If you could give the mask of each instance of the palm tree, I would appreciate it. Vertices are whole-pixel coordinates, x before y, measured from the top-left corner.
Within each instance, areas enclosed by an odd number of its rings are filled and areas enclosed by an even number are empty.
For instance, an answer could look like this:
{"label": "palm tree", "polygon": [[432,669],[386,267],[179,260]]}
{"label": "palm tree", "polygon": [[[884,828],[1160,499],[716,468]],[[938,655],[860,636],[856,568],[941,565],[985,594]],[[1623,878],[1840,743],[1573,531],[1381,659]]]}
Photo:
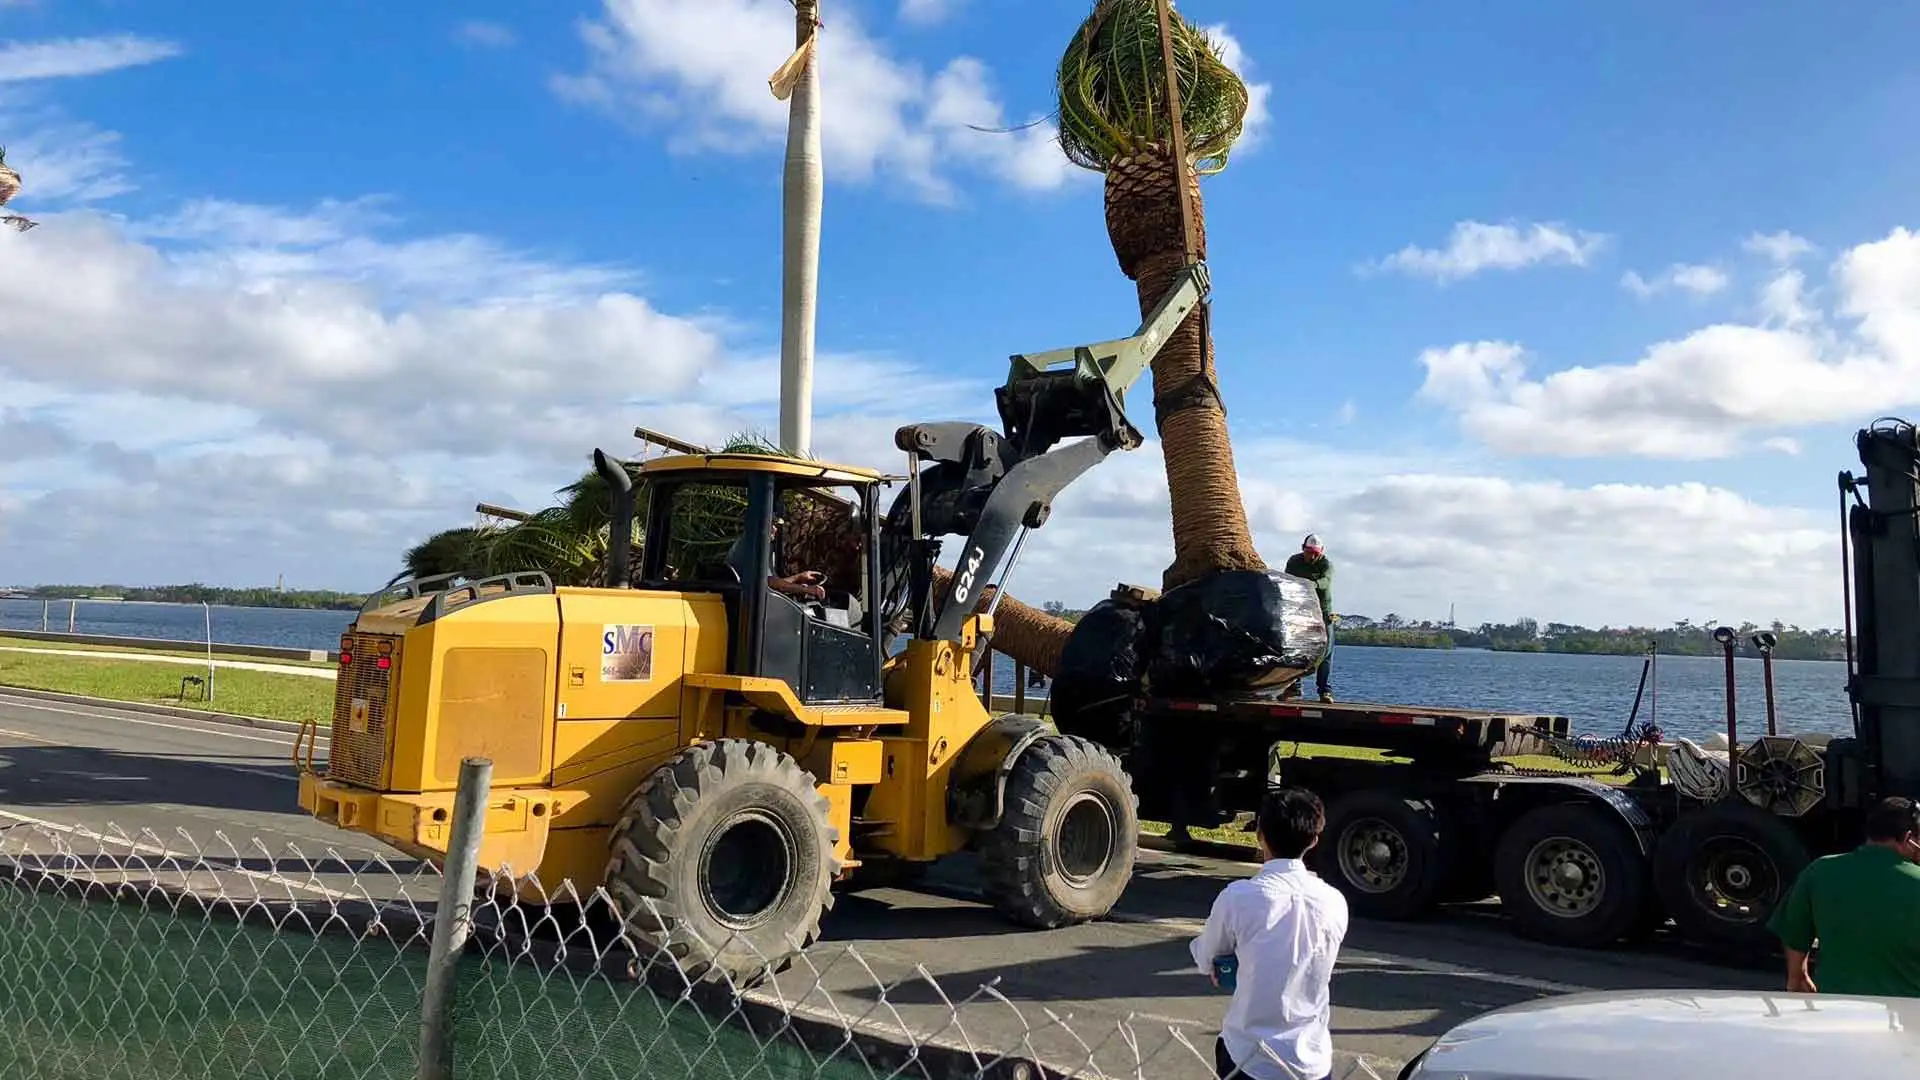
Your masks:
{"label": "palm tree", "polygon": [[[1184,190],[1195,223],[1198,258],[1206,255],[1198,177],[1222,171],[1242,128],[1248,105],[1247,89],[1205,34],[1175,12],[1170,13],[1172,45],[1189,163],[1175,163],[1157,0],[1098,0],[1063,54],[1057,74],[1061,147],[1073,164],[1105,174],[1105,222],[1120,268],[1134,282],[1143,319],[1156,306],[1186,264],[1186,242],[1180,200]],[[1209,340],[1205,340],[1198,311],[1173,334],[1153,362],[1154,399],[1172,509],[1174,558],[1163,577],[1167,590],[1219,570],[1260,570],[1266,567],[1255,550],[1240,493]]]}
{"label": "palm tree", "polygon": [[4,147],[0,147],[0,206],[5,206],[19,191],[21,187],[21,179],[18,172],[6,164]]}
{"label": "palm tree", "polygon": [[[5,147],[0,147],[0,207],[4,207],[20,190],[22,186],[20,174],[5,162]],[[19,214],[0,214],[0,223],[12,227],[18,231],[24,232],[34,227],[37,223]]]}

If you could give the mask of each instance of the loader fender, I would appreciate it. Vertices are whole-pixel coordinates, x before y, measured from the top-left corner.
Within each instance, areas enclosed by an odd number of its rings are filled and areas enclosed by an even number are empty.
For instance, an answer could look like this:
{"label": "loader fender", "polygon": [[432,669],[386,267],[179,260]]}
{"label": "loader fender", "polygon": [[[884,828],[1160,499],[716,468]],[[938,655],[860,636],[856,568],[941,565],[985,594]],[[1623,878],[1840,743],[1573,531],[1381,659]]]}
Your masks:
{"label": "loader fender", "polygon": [[948,790],[948,820],[960,827],[979,830],[993,829],[999,822],[1004,809],[1005,792],[1009,778],[1022,754],[1039,739],[1055,732],[1050,723],[1037,717],[1009,714],[997,718],[978,731],[955,759]]}

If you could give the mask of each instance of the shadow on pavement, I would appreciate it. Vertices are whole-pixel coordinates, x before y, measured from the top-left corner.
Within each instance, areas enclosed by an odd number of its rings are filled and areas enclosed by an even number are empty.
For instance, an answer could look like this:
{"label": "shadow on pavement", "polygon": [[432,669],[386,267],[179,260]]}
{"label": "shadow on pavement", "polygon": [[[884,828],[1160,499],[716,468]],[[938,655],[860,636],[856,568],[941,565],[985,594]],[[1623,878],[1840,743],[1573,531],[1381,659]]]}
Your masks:
{"label": "shadow on pavement", "polygon": [[185,759],[85,747],[37,746],[0,746],[0,804],[11,807],[104,806],[175,804],[226,810],[290,814],[300,810],[288,793],[285,779],[264,774],[213,767]]}

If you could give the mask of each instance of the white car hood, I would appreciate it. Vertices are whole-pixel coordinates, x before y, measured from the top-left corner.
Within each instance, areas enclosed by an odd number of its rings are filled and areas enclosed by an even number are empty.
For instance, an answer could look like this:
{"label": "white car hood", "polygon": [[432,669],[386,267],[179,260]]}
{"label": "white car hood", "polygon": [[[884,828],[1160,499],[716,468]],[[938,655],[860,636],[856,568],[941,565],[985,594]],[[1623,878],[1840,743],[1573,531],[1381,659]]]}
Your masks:
{"label": "white car hood", "polygon": [[1920,998],[1885,998],[1714,991],[1627,991],[1563,995],[1500,1009],[1460,1024],[1444,1034],[1404,1076],[1409,1080],[1845,1080],[1886,1077],[1920,1079]]}

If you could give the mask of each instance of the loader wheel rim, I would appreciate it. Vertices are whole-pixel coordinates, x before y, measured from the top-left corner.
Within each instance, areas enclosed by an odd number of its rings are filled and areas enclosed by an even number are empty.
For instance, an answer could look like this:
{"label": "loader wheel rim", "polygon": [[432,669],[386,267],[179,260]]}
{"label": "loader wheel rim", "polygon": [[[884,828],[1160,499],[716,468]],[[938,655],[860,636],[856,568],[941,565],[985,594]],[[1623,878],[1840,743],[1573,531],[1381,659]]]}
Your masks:
{"label": "loader wheel rim", "polygon": [[795,865],[795,842],[787,826],[775,816],[756,808],[735,812],[711,834],[703,850],[701,882],[702,900],[710,916],[723,926],[740,932],[755,929],[782,905],[791,890]]}
{"label": "loader wheel rim", "polygon": [[1717,918],[1736,923],[1754,922],[1771,912],[1780,892],[1780,875],[1771,858],[1755,844],[1739,836],[1719,836],[1709,840],[1699,848],[1695,872],[1690,883],[1705,907]]}
{"label": "loader wheel rim", "polygon": [[1078,794],[1069,800],[1062,813],[1054,850],[1055,861],[1063,878],[1076,887],[1083,887],[1101,875],[1111,862],[1116,829],[1113,811],[1107,800],[1095,792],[1087,791]]}
{"label": "loader wheel rim", "polygon": [[1355,821],[1342,831],[1337,848],[1340,869],[1344,877],[1357,889],[1370,894],[1388,893],[1399,887],[1406,877],[1410,863],[1410,855],[1405,837],[1399,831],[1380,819],[1369,818]]}
{"label": "loader wheel rim", "polygon": [[1529,897],[1539,910],[1559,917],[1572,919],[1589,915],[1598,908],[1606,893],[1606,876],[1599,856],[1589,845],[1567,837],[1552,837],[1533,845],[1525,862],[1526,884]]}

